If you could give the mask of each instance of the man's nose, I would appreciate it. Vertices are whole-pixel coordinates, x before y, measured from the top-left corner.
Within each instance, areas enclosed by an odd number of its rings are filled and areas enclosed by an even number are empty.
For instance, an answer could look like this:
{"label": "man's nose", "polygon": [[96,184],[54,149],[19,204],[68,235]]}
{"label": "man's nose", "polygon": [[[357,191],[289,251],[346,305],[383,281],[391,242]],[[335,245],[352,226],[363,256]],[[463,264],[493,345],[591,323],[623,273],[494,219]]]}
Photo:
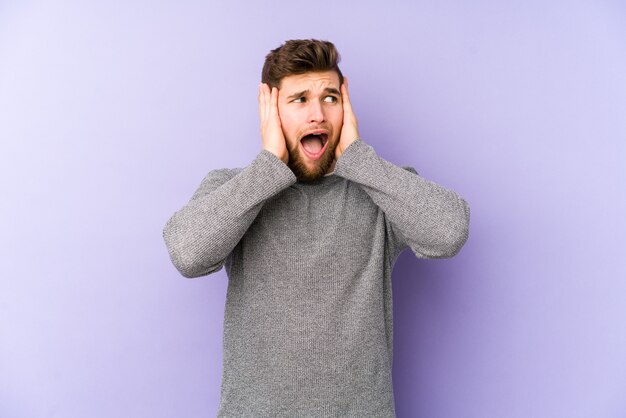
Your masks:
{"label": "man's nose", "polygon": [[325,119],[324,113],[322,105],[319,101],[315,100],[309,102],[309,122],[323,122]]}

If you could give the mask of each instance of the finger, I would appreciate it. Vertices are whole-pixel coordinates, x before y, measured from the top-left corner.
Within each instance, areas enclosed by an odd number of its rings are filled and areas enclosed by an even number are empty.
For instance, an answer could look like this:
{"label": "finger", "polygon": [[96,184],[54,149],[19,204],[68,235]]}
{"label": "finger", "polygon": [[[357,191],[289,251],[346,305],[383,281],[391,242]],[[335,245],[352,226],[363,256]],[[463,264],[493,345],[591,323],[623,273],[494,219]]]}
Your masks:
{"label": "finger", "polygon": [[269,96],[267,83],[266,85],[264,82],[263,87],[263,94],[264,103],[263,101],[264,118],[267,119],[268,115],[268,110]]}
{"label": "finger", "polygon": [[270,103],[270,112],[272,115],[278,115],[278,89],[275,87],[273,87],[271,92]]}
{"label": "finger", "polygon": [[263,83],[259,84],[258,93],[258,105],[259,117],[261,121],[262,122],[263,122],[265,114],[264,109],[264,98]]}
{"label": "finger", "polygon": [[263,118],[265,122],[268,119],[270,111],[270,93],[268,84],[264,83],[262,84],[263,98]]}
{"label": "finger", "polygon": [[348,82],[347,78],[344,78],[344,81],[341,86],[341,90],[342,98],[344,113],[348,113],[346,112],[352,113],[352,108],[349,95],[348,88]]}

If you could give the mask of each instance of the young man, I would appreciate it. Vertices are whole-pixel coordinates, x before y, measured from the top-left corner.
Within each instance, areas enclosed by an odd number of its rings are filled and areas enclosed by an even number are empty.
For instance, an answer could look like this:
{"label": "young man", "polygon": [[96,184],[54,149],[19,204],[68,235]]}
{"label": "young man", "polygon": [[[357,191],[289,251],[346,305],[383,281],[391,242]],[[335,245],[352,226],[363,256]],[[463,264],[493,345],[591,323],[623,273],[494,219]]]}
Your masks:
{"label": "young man", "polygon": [[197,277],[219,271],[224,265],[229,279],[224,322],[224,355],[219,417],[395,417],[392,384],[392,313],[391,272],[395,259],[408,246],[418,258],[452,257],[460,250],[468,236],[469,207],[458,195],[421,177],[411,168],[402,169],[380,158],[372,147],[359,138],[356,119],[349,100],[348,85],[337,65],[339,57],[332,43],[314,40],[291,40],[267,55],[259,91],[262,149],[250,165],[242,169],[211,170],[189,202],[171,217],[164,228],[164,238],[174,265],[185,277]]}

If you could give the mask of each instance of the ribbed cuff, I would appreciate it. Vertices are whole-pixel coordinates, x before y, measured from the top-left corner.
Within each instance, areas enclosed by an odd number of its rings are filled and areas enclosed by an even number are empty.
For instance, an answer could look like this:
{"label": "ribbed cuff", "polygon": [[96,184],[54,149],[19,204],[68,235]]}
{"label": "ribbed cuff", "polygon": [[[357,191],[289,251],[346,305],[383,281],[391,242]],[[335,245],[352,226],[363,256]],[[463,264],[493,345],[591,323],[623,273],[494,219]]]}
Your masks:
{"label": "ribbed cuff", "polygon": [[[272,180],[267,183],[271,183],[271,189],[278,191],[286,188],[295,183],[298,180],[293,172],[284,162],[271,152],[267,150],[261,150],[255,159],[246,169],[247,170],[256,171],[263,181],[268,177]],[[267,188],[267,184],[260,184],[260,187]]]}
{"label": "ribbed cuff", "polygon": [[366,165],[366,157],[368,154],[375,153],[372,147],[359,138],[358,138],[346,148],[337,161],[335,167],[334,174],[346,178],[350,177],[351,172],[356,168],[357,171],[361,169],[360,165]]}

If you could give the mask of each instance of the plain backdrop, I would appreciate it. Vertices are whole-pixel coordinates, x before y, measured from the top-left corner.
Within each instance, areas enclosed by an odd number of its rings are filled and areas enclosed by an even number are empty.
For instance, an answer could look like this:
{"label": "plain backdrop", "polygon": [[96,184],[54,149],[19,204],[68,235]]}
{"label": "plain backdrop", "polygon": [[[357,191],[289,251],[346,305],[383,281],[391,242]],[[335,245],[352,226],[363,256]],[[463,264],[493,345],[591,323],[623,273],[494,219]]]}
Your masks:
{"label": "plain backdrop", "polygon": [[219,400],[223,311],[227,281],[224,271],[194,280],[183,279],[170,263],[161,235],[168,216],[185,204],[209,169],[249,165],[260,150],[256,96],[262,63],[267,52],[291,37],[333,40],[343,57],[341,68],[350,79],[351,95],[363,139],[390,163],[414,166],[420,174],[460,193],[471,205],[470,239],[457,257],[447,260],[418,260],[406,250],[394,268],[394,382],[398,418],[626,418],[626,8],[621,0],[554,1],[436,0],[374,2],[360,1],[5,1],[0,1],[0,417],[5,418],[71,417],[194,418],[215,416]]}

